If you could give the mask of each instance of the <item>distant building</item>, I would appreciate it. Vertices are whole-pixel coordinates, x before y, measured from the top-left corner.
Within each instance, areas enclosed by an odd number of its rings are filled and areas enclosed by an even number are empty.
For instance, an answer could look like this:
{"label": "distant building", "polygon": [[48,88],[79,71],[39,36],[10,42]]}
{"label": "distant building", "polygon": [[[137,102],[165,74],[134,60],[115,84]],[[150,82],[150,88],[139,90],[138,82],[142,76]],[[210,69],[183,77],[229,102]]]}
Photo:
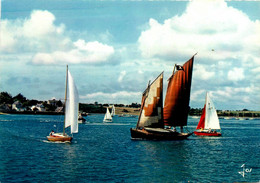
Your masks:
{"label": "distant building", "polygon": [[48,100],[47,103],[48,104],[56,107],[58,102],[60,102],[58,100],[54,99],[50,100]]}
{"label": "distant building", "polygon": [[16,111],[25,111],[25,109],[20,101],[17,101],[12,104],[12,109]]}
{"label": "distant building", "polygon": [[46,110],[43,104],[38,104],[31,107],[32,112],[33,111],[36,111],[45,112]]}

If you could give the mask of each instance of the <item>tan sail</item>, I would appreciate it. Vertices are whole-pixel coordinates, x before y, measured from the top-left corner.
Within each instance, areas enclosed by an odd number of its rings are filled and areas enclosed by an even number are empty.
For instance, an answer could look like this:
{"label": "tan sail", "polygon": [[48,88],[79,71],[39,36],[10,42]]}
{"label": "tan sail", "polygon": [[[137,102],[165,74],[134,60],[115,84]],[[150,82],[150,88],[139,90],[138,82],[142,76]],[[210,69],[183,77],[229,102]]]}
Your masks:
{"label": "tan sail", "polygon": [[[169,80],[166,96],[165,101],[163,112],[164,124],[168,126],[186,126],[187,124],[187,120],[189,109],[189,105],[190,95],[192,76],[193,65],[194,55],[191,59],[186,62],[183,66],[175,65],[173,73]],[[175,71],[176,68],[176,73]]]}
{"label": "tan sail", "polygon": [[138,128],[143,127],[163,128],[164,127],[163,120],[163,114],[162,110],[163,110],[162,104],[163,92],[163,73],[162,73],[150,84],[149,84],[147,88],[143,94],[142,101],[141,110],[139,118],[137,125]]}

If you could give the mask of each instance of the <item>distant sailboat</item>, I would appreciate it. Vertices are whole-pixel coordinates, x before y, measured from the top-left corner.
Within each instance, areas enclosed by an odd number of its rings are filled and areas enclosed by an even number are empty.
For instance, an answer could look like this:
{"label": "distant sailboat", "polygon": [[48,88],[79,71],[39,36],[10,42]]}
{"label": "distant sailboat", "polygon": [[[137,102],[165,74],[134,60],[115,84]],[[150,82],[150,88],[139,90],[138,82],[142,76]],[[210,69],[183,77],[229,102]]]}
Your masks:
{"label": "distant sailboat", "polygon": [[210,98],[208,93],[206,93],[206,99],[205,103],[200,120],[196,129],[196,131],[194,131],[194,134],[200,136],[221,136],[221,134],[220,132],[216,132],[216,130],[220,130],[220,125],[217,113],[214,105],[211,99]]}
{"label": "distant sailboat", "polygon": [[66,78],[65,101],[65,111],[64,122],[63,133],[55,133],[53,132],[46,138],[50,141],[63,141],[61,142],[67,141],[71,141],[72,139],[72,137],[66,134],[64,129],[70,126],[71,132],[71,134],[76,133],[78,133],[78,113],[79,103],[78,92],[76,86],[72,77],[68,69],[68,65],[67,67]]}
{"label": "distant sailboat", "polygon": [[115,107],[116,106],[112,105],[112,109],[111,114],[112,117],[116,115],[115,111]]}
{"label": "distant sailboat", "polygon": [[[183,66],[175,65],[172,76],[169,79],[169,81],[166,95],[164,109],[163,108],[163,73],[160,74],[151,84],[149,83],[147,88],[144,92],[142,97],[141,108],[139,118],[136,127],[130,129],[132,138],[136,138],[158,140],[180,140],[185,139],[193,133],[185,133],[182,131],[183,127],[187,125],[188,113],[189,109],[190,91],[191,86],[192,74],[194,55],[191,59],[186,62]],[[175,127],[181,126],[181,132],[177,132]]]}
{"label": "distant sailboat", "polygon": [[103,122],[112,122],[112,117],[110,113],[108,107],[106,113],[107,114],[105,114]]}
{"label": "distant sailboat", "polygon": [[78,118],[78,123],[82,123],[82,124],[86,122],[86,120],[82,115],[82,113],[79,113]]}

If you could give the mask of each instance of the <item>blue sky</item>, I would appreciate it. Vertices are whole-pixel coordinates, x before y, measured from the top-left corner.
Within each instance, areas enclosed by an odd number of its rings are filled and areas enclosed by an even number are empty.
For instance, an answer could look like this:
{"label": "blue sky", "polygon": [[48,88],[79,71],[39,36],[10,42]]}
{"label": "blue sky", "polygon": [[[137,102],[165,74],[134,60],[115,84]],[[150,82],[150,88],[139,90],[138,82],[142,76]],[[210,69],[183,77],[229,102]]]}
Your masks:
{"label": "blue sky", "polygon": [[80,96],[80,103],[92,103],[96,101],[103,103],[120,103],[129,104],[133,102],[140,103],[142,93],[147,85],[148,80],[152,80],[164,70],[164,89],[166,90],[168,78],[172,71],[174,64],[182,64],[198,51],[195,59],[191,95],[190,106],[196,108],[203,108],[206,91],[210,92],[211,97],[217,109],[243,109],[260,110],[260,1],[227,1],[219,0],[207,1],[203,0],[187,1],[124,1],[50,0],[2,0],[1,4],[0,85],[1,91],[6,91],[14,95],[21,93],[29,99],[47,100],[53,98],[60,99],[64,97],[65,70],[67,64],[78,88]]}

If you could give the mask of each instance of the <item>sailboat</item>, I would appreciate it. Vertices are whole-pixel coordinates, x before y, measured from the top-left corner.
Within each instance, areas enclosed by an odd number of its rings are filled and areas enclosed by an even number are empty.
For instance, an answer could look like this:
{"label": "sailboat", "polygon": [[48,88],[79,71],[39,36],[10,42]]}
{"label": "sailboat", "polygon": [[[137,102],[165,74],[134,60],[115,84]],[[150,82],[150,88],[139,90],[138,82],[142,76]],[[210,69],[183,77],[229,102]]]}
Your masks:
{"label": "sailboat", "polygon": [[112,122],[112,117],[110,113],[108,107],[106,113],[107,114],[105,114],[103,122]]}
{"label": "sailboat", "polygon": [[116,115],[115,111],[115,107],[116,106],[112,105],[112,109],[111,114],[112,117]]}
{"label": "sailboat", "polygon": [[[183,126],[187,126],[188,113],[189,109],[190,91],[192,78],[193,62],[195,54],[192,58],[187,61],[183,66],[177,65],[174,66],[173,73],[169,79],[168,86],[166,94],[165,103],[163,109],[163,73],[160,74],[150,85],[150,81],[147,87],[142,96],[141,107],[140,113],[136,127],[130,129],[132,138],[137,138],[153,140],[182,140],[187,138],[193,133],[183,133]],[[177,132],[176,128],[178,125],[181,129],[181,132]]]}
{"label": "sailboat", "polygon": [[206,98],[205,103],[200,120],[196,129],[196,131],[194,131],[194,134],[198,136],[221,136],[221,134],[220,132],[216,132],[216,130],[220,130],[220,125],[217,113],[214,105],[211,99],[210,98],[208,93],[206,93]]}
{"label": "sailboat", "polygon": [[55,133],[53,132],[46,138],[50,141],[62,141],[60,142],[68,141],[72,141],[72,137],[68,135],[65,133],[65,129],[70,126],[71,132],[71,134],[76,133],[78,133],[78,115],[79,101],[78,92],[76,86],[72,77],[68,69],[68,65],[67,67],[66,73],[65,102],[65,112],[63,128],[63,133]]}

